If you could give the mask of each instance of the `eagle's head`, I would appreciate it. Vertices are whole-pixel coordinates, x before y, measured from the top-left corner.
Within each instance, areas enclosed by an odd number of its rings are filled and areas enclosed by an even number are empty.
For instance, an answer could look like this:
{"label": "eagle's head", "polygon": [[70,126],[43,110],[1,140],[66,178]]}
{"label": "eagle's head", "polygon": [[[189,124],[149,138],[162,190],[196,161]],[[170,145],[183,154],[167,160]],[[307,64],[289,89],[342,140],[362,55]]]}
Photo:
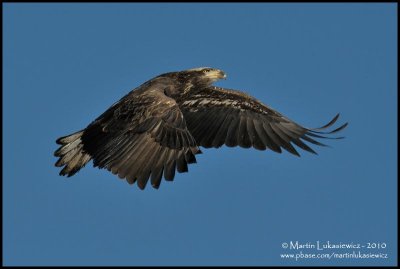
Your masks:
{"label": "eagle's head", "polygon": [[226,78],[226,76],[225,72],[219,69],[212,68],[208,67],[199,67],[201,68],[197,68],[185,70],[180,72],[182,76],[193,77],[200,79],[198,80],[203,80],[211,84],[217,80]]}
{"label": "eagle's head", "polygon": [[214,82],[220,79],[225,79],[226,75],[224,71],[218,69],[207,67],[201,67],[199,68],[194,68],[176,72],[172,72],[160,75],[160,77],[169,77],[173,78],[177,80],[181,83],[187,84],[189,83],[198,86],[202,85],[203,86],[209,86]]}
{"label": "eagle's head", "polygon": [[167,91],[168,96],[174,97],[173,96],[185,94],[188,91],[193,88],[201,89],[209,86],[216,81],[220,79],[225,79],[226,75],[224,71],[218,69],[207,67],[200,67],[176,72],[172,72],[160,75],[159,77],[166,77],[172,79],[176,83],[174,87],[170,87]]}

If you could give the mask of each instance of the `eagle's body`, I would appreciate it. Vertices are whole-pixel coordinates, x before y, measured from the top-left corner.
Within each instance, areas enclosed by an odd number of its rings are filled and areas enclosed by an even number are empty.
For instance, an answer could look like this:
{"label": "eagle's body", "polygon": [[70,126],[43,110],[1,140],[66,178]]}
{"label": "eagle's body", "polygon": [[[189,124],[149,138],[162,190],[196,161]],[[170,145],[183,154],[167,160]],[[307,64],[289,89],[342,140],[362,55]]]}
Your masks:
{"label": "eagle's body", "polygon": [[[158,188],[163,174],[166,180],[173,180],[175,172],[188,172],[188,164],[196,162],[195,155],[201,153],[199,146],[207,148],[212,147],[230,146],[253,147],[260,150],[270,149],[280,153],[282,147],[293,154],[299,155],[291,143],[305,150],[316,153],[301,140],[319,145],[323,145],[310,137],[328,138],[318,134],[318,129],[304,128],[250,96],[241,92],[212,86],[213,82],[226,76],[222,70],[207,68],[197,68],[188,70],[163,74],[146,82],[123,97],[83,130],[68,136],[59,138],[56,142],[62,146],[54,153],[59,159],[55,166],[65,166],[59,174],[72,176],[93,159],[94,166],[107,169],[121,178],[126,178],[129,183],[137,182],[139,188],[144,189],[149,179],[154,188]],[[338,119],[337,115],[332,121],[320,129],[328,128]],[[336,129],[326,134],[337,132],[345,127],[347,123]]]}

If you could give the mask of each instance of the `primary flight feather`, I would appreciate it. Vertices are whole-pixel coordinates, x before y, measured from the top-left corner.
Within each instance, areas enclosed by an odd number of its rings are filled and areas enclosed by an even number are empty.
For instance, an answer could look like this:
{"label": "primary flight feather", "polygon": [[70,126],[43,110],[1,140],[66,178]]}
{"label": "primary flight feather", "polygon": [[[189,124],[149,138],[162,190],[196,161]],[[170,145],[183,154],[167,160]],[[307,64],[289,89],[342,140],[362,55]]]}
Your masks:
{"label": "primary flight feather", "polygon": [[149,180],[154,188],[159,188],[163,175],[166,180],[173,181],[176,172],[188,172],[188,164],[196,162],[195,155],[201,153],[199,146],[206,148],[214,147],[218,148],[224,145],[231,147],[238,146],[246,148],[253,147],[260,150],[270,149],[279,153],[284,149],[293,154],[300,156],[293,144],[304,150],[315,153],[305,142],[325,146],[313,138],[329,138],[338,139],[343,137],[326,137],[347,127],[347,123],[329,132],[321,131],[333,125],[338,118],[339,114],[323,127],[311,129],[303,127],[252,97],[240,91],[211,86],[213,82],[226,77],[225,73],[218,69],[204,67],[162,74],[146,82],[130,92],[101,115],[84,129],[70,135],[59,138],[56,142],[61,145],[54,155],[59,158],[55,165],[62,168],[60,175],[72,176],[92,160],[95,167],[105,168],[132,184],[136,182],[140,189],[144,189]]}

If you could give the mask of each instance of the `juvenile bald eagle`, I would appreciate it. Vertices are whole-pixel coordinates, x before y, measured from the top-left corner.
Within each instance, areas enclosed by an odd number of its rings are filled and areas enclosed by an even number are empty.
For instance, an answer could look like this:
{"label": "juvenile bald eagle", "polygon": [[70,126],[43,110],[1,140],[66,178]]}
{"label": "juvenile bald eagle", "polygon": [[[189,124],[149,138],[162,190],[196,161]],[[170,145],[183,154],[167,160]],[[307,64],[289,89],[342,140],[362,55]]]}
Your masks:
{"label": "juvenile bald eagle", "polygon": [[282,148],[295,155],[300,156],[292,143],[304,150],[315,153],[304,141],[317,145],[325,146],[312,138],[329,138],[320,134],[328,135],[339,131],[346,127],[347,123],[330,132],[320,132],[336,123],[339,114],[323,127],[311,129],[303,127],[252,97],[239,91],[212,86],[214,81],[227,77],[223,71],[211,68],[196,68],[183,71],[162,74],[146,82],[130,92],[101,115],[84,129],[70,135],[59,138],[56,142],[61,145],[54,155],[59,158],[55,165],[62,168],[60,175],[72,176],[93,159],[94,167],[105,168],[131,184],[136,182],[140,189],[144,189],[149,179],[154,188],[159,188],[163,174],[166,180],[173,181],[176,169],[180,173],[188,171],[188,164],[196,162],[195,155],[201,153],[199,146],[206,148],[226,146],[230,147],[239,146],[245,148],[253,147],[259,150],[269,149],[281,154]]}

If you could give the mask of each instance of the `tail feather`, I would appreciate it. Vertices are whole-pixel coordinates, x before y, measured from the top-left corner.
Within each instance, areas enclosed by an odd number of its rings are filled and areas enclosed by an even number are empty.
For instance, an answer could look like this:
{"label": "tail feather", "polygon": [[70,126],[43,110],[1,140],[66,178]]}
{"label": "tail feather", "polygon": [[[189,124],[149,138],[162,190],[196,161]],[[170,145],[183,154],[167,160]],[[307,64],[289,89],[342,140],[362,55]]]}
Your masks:
{"label": "tail feather", "polygon": [[55,165],[55,166],[60,167],[64,166],[64,168],[60,171],[60,175],[66,175],[69,177],[76,173],[82,168],[91,160],[91,156],[83,150],[83,146],[81,138],[84,131],[80,131],[73,134],[57,139],[56,143],[61,145],[60,148],[55,151],[54,155],[59,158]]}

